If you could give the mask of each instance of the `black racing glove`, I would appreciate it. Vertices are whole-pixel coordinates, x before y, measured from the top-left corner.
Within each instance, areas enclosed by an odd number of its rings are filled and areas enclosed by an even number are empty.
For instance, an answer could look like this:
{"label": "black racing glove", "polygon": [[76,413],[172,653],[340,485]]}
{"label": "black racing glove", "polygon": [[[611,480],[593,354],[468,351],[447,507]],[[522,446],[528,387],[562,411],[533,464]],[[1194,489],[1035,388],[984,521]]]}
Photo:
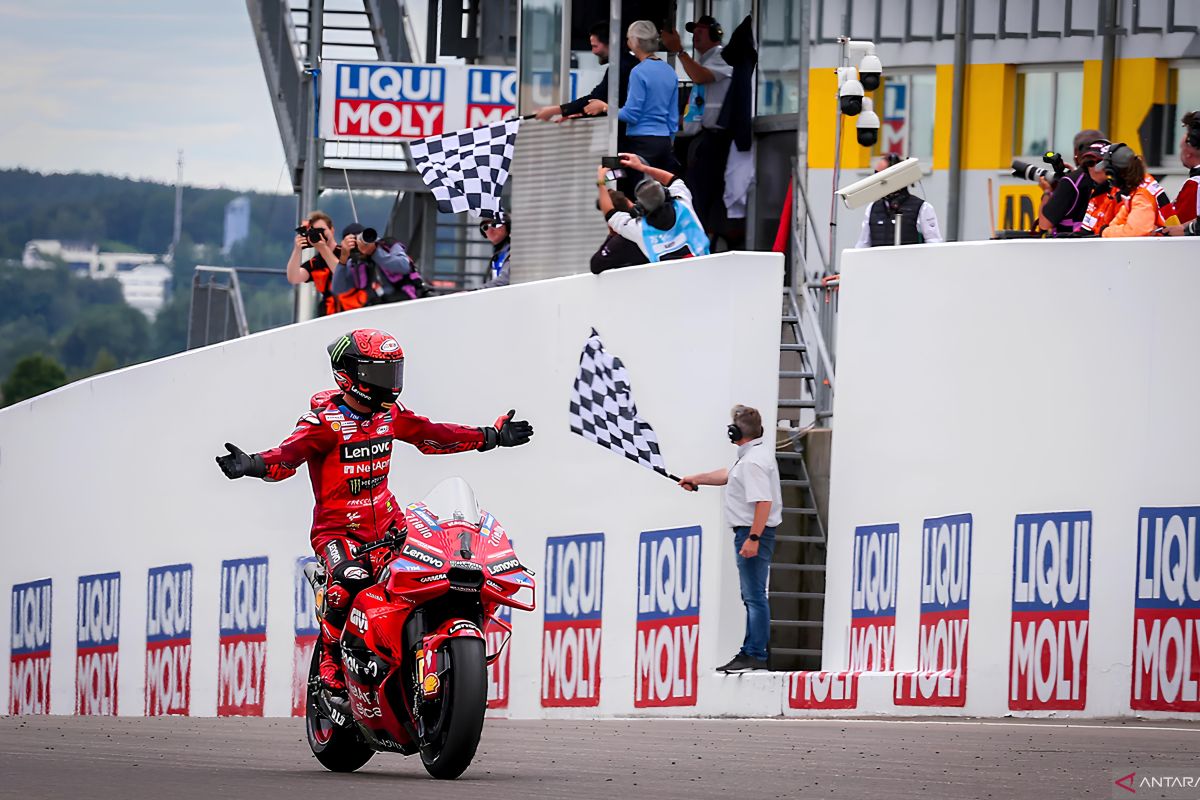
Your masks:
{"label": "black racing glove", "polygon": [[239,478],[245,476],[263,478],[266,474],[266,467],[260,454],[248,455],[236,446],[230,443],[225,443],[225,447],[229,451],[228,455],[219,456],[215,459],[224,474],[230,479]]}
{"label": "black racing glove", "polygon": [[485,451],[498,447],[512,447],[525,444],[530,440],[534,432],[533,427],[527,421],[521,420],[514,421],[515,408],[506,414],[499,417],[493,427],[480,428],[484,438],[484,443],[479,451]]}

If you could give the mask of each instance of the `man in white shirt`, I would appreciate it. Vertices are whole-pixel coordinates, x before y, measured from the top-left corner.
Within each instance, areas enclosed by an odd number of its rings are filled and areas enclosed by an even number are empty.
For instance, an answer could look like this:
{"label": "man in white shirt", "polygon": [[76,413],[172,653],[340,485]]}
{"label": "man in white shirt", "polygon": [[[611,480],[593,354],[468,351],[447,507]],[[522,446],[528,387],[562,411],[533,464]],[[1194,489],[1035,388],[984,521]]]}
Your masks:
{"label": "man in white shirt", "polygon": [[684,28],[693,35],[693,45],[698,56],[694,58],[684,51],[678,31],[664,31],[661,35],[664,48],[677,56],[693,85],[689,98],[681,133],[691,139],[688,149],[685,179],[694,196],[696,208],[706,233],[711,240],[717,235],[724,220],[724,180],[731,135],[717,124],[734,69],[722,56],[724,31],[713,16],[704,15],[694,22],[688,22]]}
{"label": "man in white shirt", "polygon": [[764,441],[761,414],[755,409],[737,404],[731,411],[732,423],[726,428],[729,439],[738,447],[737,458],[731,468],[682,477],[678,484],[687,491],[695,491],[699,485],[724,485],[724,507],[726,522],[733,528],[735,549],[742,599],[747,611],[746,635],[742,647],[732,660],[717,670],[729,673],[767,669],[770,632],[770,611],[767,594],[769,571],[774,549],[776,528],[782,522],[782,497],[780,479],[773,445]]}
{"label": "man in white shirt", "polygon": [[[944,242],[934,208],[925,200],[911,193],[905,187],[874,202],[865,214],[859,239],[855,248],[896,245],[896,220],[900,223],[900,244],[937,243]],[[876,173],[901,162],[902,158],[892,152],[875,160]]]}

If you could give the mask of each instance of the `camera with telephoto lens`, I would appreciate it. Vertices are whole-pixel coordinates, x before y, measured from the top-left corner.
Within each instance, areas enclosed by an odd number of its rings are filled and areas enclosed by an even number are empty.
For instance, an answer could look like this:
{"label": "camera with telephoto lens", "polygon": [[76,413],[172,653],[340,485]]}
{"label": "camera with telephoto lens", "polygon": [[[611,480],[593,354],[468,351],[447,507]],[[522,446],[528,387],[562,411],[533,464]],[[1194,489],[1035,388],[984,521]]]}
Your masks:
{"label": "camera with telephoto lens", "polygon": [[1036,183],[1041,178],[1045,178],[1052,184],[1056,183],[1067,171],[1062,155],[1053,151],[1048,151],[1043,155],[1042,161],[1050,167],[1042,167],[1019,160],[1013,160],[1011,167],[1013,171],[1013,176]]}
{"label": "camera with telephoto lens", "polygon": [[375,243],[378,238],[378,233],[375,228],[366,227],[358,234],[358,238],[364,243],[369,244]]}

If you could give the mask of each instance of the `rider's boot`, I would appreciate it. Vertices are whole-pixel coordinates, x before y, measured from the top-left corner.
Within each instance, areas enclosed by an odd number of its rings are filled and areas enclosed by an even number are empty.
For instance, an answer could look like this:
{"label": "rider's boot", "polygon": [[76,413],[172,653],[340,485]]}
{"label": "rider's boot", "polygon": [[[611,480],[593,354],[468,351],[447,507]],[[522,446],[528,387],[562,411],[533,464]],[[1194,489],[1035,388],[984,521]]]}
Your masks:
{"label": "rider's boot", "polygon": [[321,620],[322,655],[319,667],[319,674],[323,685],[332,693],[345,695],[346,687],[342,665],[340,641],[342,626],[333,623],[340,618],[343,625],[345,621],[345,609],[349,604],[349,596],[344,588],[335,584],[329,588],[326,597],[327,608],[325,618]]}

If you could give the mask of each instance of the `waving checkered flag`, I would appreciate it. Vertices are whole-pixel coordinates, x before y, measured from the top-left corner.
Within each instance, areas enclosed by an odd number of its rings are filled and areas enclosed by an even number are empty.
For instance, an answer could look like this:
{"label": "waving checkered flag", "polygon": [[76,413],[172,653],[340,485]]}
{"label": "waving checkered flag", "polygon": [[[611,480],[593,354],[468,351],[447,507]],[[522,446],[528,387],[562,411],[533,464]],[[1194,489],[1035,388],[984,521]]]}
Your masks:
{"label": "waving checkered flag", "polygon": [[578,374],[572,388],[569,412],[571,431],[678,482],[667,470],[661,455],[656,434],[650,425],[638,416],[625,367],[620,359],[606,352],[597,331],[593,328],[581,354]]}
{"label": "waving checkered flag", "polygon": [[440,212],[451,213],[469,211],[481,216],[495,218],[500,210],[500,195],[509,176],[519,118],[498,123],[416,140],[411,143],[411,154],[424,183],[431,188]]}

